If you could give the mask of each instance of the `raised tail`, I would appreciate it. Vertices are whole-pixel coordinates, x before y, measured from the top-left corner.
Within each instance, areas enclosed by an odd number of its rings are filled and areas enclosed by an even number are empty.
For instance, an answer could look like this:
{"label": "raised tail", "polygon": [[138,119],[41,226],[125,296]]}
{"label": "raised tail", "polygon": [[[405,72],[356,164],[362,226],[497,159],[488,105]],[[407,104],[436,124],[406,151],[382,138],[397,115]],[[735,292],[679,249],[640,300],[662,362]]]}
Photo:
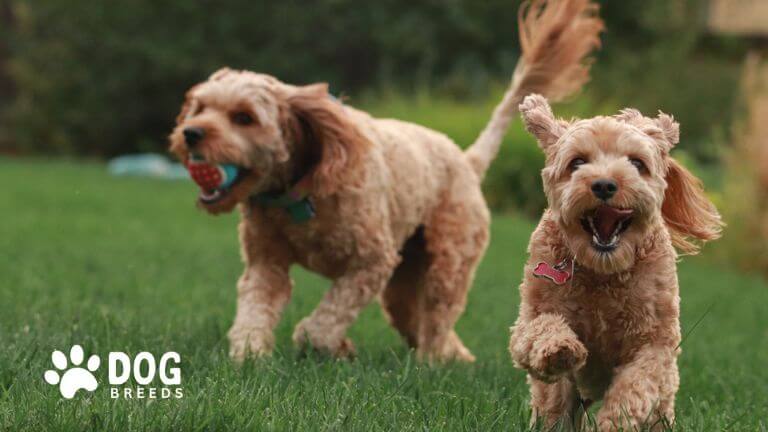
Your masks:
{"label": "raised tail", "polygon": [[505,132],[518,110],[518,106],[526,95],[533,93],[542,94],[552,101],[560,100],[576,92],[588,81],[591,62],[587,57],[592,50],[600,46],[599,34],[605,26],[598,15],[598,6],[589,0],[531,0],[521,6],[518,19],[522,54],[516,66],[510,85],[502,100],[495,109],[488,124],[465,154],[478,175],[482,177],[497,154]]}

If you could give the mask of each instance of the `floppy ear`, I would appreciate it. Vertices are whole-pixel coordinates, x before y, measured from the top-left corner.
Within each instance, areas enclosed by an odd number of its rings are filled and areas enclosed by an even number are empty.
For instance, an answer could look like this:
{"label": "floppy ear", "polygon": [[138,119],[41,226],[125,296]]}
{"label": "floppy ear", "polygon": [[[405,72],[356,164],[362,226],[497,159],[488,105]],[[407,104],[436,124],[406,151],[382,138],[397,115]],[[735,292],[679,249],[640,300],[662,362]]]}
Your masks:
{"label": "floppy ear", "polygon": [[551,108],[547,101],[543,96],[536,94],[531,94],[525,98],[519,106],[520,111],[527,131],[536,137],[540,147],[545,150],[557,142],[560,137],[565,133],[567,127],[567,123],[561,120],[555,118]]}
{"label": "floppy ear", "polygon": [[680,130],[679,123],[675,121],[673,116],[664,113],[660,111],[657,117],[654,121],[655,124],[661,131],[665,140],[669,143],[670,149],[679,143],[680,135]]}
{"label": "floppy ear", "polygon": [[617,115],[613,117],[619,120],[631,124],[637,127],[644,133],[653,138],[662,145],[663,152],[668,153],[679,142],[680,132],[679,125],[672,116],[659,111],[657,118],[649,118],[642,115],[638,110],[631,108],[625,108]]}
{"label": "floppy ear", "polygon": [[641,127],[644,133],[657,140],[661,144],[663,152],[669,153],[679,141],[680,134],[679,125],[672,116],[659,111],[659,113],[657,117]]}
{"label": "floppy ear", "polygon": [[695,240],[705,242],[719,238],[724,225],[718,211],[705,194],[702,182],[674,159],[669,158],[669,167],[666,178],[667,187],[662,208],[662,215],[670,231],[674,246],[686,254],[697,254],[701,246]]}
{"label": "floppy ear", "polygon": [[319,146],[320,160],[314,168],[312,176],[314,192],[321,196],[333,193],[346,178],[354,172],[370,143],[357,127],[341,103],[329,96],[327,83],[296,87],[287,98],[289,108],[300,124],[302,121],[309,129],[310,134],[295,134],[299,139],[312,140],[309,144]]}

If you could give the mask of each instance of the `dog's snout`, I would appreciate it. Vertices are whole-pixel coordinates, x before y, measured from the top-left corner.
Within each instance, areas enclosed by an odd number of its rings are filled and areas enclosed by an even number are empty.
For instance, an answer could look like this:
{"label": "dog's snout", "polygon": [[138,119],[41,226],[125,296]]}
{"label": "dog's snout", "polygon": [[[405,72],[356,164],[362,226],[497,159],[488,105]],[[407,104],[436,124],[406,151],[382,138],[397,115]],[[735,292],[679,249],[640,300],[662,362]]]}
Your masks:
{"label": "dog's snout", "polygon": [[618,190],[618,186],[616,182],[612,180],[608,179],[600,179],[593,182],[591,186],[591,190],[596,197],[602,200],[607,200],[614,196]]}
{"label": "dog's snout", "polygon": [[187,146],[192,147],[196,146],[205,136],[205,129],[198,127],[188,127],[183,130],[183,135],[184,135]]}

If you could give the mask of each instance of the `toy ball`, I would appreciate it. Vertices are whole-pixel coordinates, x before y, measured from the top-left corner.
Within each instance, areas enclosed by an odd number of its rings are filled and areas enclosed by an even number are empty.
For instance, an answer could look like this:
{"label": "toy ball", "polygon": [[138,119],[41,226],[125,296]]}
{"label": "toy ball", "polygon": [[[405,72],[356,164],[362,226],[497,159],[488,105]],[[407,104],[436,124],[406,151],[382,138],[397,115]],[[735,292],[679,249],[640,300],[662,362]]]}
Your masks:
{"label": "toy ball", "polygon": [[188,161],[186,166],[193,181],[204,191],[214,191],[229,188],[235,181],[239,171],[236,165],[228,164],[212,164],[200,159],[191,157]]}

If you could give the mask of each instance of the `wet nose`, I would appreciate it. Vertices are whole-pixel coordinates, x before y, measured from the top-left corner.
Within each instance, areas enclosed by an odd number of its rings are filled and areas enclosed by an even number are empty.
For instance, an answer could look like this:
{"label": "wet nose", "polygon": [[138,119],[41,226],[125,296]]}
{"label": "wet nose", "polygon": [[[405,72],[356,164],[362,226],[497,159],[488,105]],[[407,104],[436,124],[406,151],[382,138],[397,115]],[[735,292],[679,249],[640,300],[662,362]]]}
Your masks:
{"label": "wet nose", "polygon": [[197,145],[205,136],[205,132],[203,128],[197,127],[188,127],[183,130],[183,135],[184,135],[187,146],[191,148]]}
{"label": "wet nose", "polygon": [[602,200],[607,200],[614,196],[618,190],[618,186],[616,182],[612,180],[606,179],[600,179],[593,182],[591,186],[591,190],[596,197]]}

